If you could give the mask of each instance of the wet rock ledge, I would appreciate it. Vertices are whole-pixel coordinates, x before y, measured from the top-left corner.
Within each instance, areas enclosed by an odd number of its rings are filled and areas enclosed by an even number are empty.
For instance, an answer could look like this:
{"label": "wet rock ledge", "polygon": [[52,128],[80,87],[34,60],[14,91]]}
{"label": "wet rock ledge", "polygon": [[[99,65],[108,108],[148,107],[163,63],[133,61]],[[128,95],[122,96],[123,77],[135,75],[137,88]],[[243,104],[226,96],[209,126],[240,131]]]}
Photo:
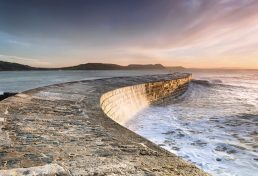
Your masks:
{"label": "wet rock ledge", "polygon": [[185,91],[190,80],[191,75],[187,74],[170,74],[166,75],[160,75],[133,77],[121,77],[65,83],[34,89],[8,98],[0,102],[0,176],[11,175],[81,175],[172,175],[195,176],[208,175],[193,165],[186,162],[181,159],[122,126],[129,118],[147,105],[165,99],[170,95],[177,96]]}
{"label": "wet rock ledge", "polygon": [[16,95],[18,93],[10,92],[5,92],[2,94],[0,94],[0,101],[12,96]]}

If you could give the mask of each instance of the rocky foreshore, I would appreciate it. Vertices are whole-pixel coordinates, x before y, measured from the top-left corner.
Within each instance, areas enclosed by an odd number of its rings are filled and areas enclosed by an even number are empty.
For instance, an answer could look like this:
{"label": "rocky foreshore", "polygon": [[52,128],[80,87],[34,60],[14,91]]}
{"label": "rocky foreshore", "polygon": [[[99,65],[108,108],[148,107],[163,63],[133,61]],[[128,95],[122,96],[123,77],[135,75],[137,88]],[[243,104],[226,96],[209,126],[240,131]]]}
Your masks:
{"label": "rocky foreshore", "polygon": [[5,99],[11,96],[13,96],[17,94],[18,93],[10,92],[5,92],[2,94],[0,94],[0,101]]}
{"label": "rocky foreshore", "polygon": [[187,162],[120,125],[116,122],[110,119],[102,110],[100,104],[100,98],[104,93],[118,88],[150,82],[164,82],[175,79],[189,77],[189,74],[163,75],[112,78],[65,83],[34,89],[8,98],[0,102],[0,176],[13,175],[103,175],[168,175],[199,176],[208,175],[195,166]]}

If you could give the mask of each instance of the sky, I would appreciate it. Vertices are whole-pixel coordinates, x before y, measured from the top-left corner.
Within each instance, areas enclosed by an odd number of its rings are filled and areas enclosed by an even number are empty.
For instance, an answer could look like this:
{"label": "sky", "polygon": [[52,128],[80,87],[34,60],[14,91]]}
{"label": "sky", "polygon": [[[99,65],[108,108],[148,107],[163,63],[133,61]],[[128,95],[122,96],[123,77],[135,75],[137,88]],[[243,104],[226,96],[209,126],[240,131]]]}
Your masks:
{"label": "sky", "polygon": [[258,68],[258,0],[0,0],[0,60],[21,63],[41,67],[57,67],[68,66],[91,62],[115,63],[123,65],[132,64],[151,64],[160,63],[164,65],[205,68],[219,68],[223,67],[246,68]]}

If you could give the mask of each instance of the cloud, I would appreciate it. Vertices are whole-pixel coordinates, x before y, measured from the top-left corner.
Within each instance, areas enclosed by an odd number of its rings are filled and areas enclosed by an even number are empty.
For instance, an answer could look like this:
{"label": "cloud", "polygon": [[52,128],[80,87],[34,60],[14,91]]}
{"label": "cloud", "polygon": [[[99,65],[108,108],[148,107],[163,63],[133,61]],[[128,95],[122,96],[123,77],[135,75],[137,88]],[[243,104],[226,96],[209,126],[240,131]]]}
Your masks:
{"label": "cloud", "polygon": [[27,48],[31,46],[31,44],[29,43],[16,40],[8,40],[7,42],[11,44],[18,45],[19,46],[26,47]]}
{"label": "cloud", "polygon": [[5,55],[0,54],[0,59],[1,61],[14,62],[22,64],[24,64],[32,66],[44,67],[45,66],[51,66],[51,63],[50,63],[46,61],[42,61],[41,59],[27,58],[19,57],[15,56]]}
{"label": "cloud", "polygon": [[[139,47],[154,48],[163,48],[180,47],[186,45],[194,44],[211,40],[215,38],[222,38],[229,33],[241,30],[242,28],[251,27],[258,23],[258,1],[253,0],[246,0],[242,1],[234,0],[215,0],[189,0],[190,4],[199,4],[197,5],[176,5],[180,9],[175,11],[177,13],[168,14],[167,18],[161,20],[162,22],[158,25],[163,27],[163,29],[157,32],[154,37],[148,36],[149,40],[142,41],[137,39],[136,43]],[[180,18],[179,22],[173,22],[179,20],[176,18]],[[181,1],[181,4],[184,4],[185,1]],[[188,10],[192,8],[195,10]]]}
{"label": "cloud", "polygon": [[[60,65],[94,61],[96,60],[100,61],[122,63],[137,62],[141,63],[154,62],[174,62],[179,59],[181,63],[193,64],[202,62],[206,59],[205,63],[215,58],[220,59],[230,58],[231,62],[238,61],[240,57],[246,57],[251,62],[256,55],[258,32],[258,0],[164,0],[160,1],[154,0],[141,0],[121,1],[117,0],[103,1],[79,1],[75,2],[67,1],[63,1],[61,6],[59,1],[37,1],[32,3],[32,1],[21,2],[18,0],[14,3],[15,0],[4,0],[0,7],[0,31],[4,31],[6,35],[0,35],[0,53],[4,53],[8,55],[23,56],[27,58],[38,58],[24,60],[20,59],[22,62],[39,64],[41,61]],[[20,60],[16,58],[14,60]]]}

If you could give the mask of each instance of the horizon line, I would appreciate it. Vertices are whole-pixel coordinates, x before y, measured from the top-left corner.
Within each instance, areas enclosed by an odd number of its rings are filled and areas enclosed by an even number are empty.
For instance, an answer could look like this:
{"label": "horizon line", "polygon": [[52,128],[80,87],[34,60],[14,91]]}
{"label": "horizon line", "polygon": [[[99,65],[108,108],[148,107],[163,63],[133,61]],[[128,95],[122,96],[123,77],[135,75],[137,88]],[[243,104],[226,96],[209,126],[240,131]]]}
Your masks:
{"label": "horizon line", "polygon": [[16,64],[25,65],[30,67],[46,69],[59,69],[68,67],[72,67],[80,65],[91,64],[112,64],[120,66],[138,65],[143,65],[141,66],[148,65],[161,65],[167,69],[171,68],[182,67],[182,69],[208,69],[213,70],[217,69],[224,70],[258,70],[258,68],[254,68],[240,67],[187,67],[180,65],[170,66],[172,65],[165,65],[161,63],[153,63],[141,64],[133,63],[125,65],[120,64],[116,63],[97,62],[91,62],[83,63],[75,65],[66,66],[54,67],[49,67],[33,66],[26,64],[24,64],[16,62],[11,62],[0,60],[0,62],[4,62]]}

